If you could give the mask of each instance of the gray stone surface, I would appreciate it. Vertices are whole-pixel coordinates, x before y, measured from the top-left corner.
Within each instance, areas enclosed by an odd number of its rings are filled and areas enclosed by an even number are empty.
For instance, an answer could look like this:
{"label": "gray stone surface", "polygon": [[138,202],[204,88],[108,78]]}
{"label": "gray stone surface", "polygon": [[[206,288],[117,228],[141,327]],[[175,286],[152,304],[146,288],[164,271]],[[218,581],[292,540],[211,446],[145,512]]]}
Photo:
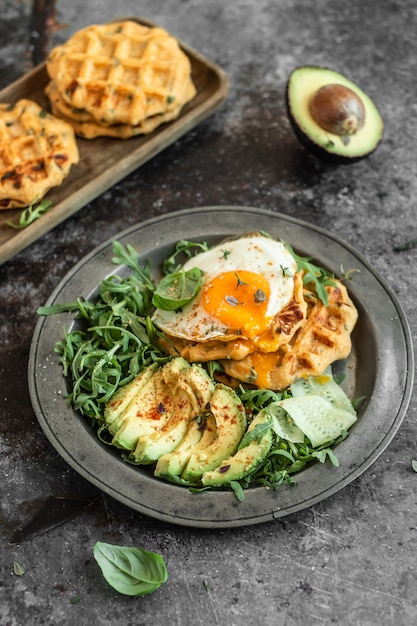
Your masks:
{"label": "gray stone surface", "polygon": [[[0,625],[113,625],[163,623],[195,626],[252,624],[277,625],[410,626],[417,623],[417,566],[416,557],[417,477],[410,464],[417,457],[415,397],[393,442],[366,473],[336,495],[304,511],[270,523],[239,529],[204,530],[178,527],[149,519],[102,495],[65,464],[43,435],[32,409],[27,384],[28,351],[39,305],[43,304],[65,273],[95,246],[140,220],[183,208],[212,205],[246,205],[280,212],[328,229],[358,249],[384,277],[396,293],[408,317],[414,339],[417,331],[417,320],[414,279],[417,247],[398,254],[392,247],[417,237],[416,210],[417,182],[416,138],[417,134],[417,10],[412,0],[352,0],[348,3],[331,0],[237,0],[228,3],[221,0],[120,0],[115,2],[77,0],[57,2],[54,24],[51,2],[36,2],[38,23],[33,21],[30,2],[2,0],[0,27],[0,88],[5,86],[28,70],[44,49],[65,40],[75,30],[90,23],[128,15],[142,15],[163,26],[223,67],[230,79],[230,94],[224,106],[212,117],[0,268],[0,478]],[[284,97],[286,79],[293,67],[306,64],[327,65],[351,77],[375,98],[386,121],[385,139],[373,156],[351,166],[328,165],[307,154],[294,137],[286,117]],[[140,598],[122,597],[105,584],[91,554],[97,539],[161,552],[167,563],[170,579],[156,593]],[[15,527],[29,519],[39,501],[51,494],[98,498],[95,505],[66,524],[22,544],[8,545],[8,538]],[[23,576],[12,573],[15,560],[26,568]],[[53,26],[50,38],[45,30],[33,31],[34,24]]]}

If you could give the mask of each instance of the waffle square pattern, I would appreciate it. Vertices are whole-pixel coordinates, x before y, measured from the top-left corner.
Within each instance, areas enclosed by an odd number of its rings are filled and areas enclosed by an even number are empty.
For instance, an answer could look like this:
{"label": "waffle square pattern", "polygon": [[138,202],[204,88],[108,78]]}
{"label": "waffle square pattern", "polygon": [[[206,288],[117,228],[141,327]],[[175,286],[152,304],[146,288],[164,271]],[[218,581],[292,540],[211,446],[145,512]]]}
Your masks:
{"label": "waffle square pattern", "polygon": [[103,135],[125,138],[136,134],[150,132],[160,124],[178,117],[184,105],[195,96],[196,90],[191,77],[191,65],[188,57],[181,49],[177,40],[162,28],[148,27],[130,20],[99,25],[91,25],[77,32],[62,45],[55,47],[47,58],[46,66],[50,81],[46,90],[53,113],[73,123],[76,133],[88,139]]}
{"label": "waffle square pattern", "polygon": [[51,188],[60,185],[69,173],[72,166],[80,160],[74,130],[70,124],[48,113],[32,100],[22,99],[12,104],[0,103],[0,209],[21,208],[42,199]]}

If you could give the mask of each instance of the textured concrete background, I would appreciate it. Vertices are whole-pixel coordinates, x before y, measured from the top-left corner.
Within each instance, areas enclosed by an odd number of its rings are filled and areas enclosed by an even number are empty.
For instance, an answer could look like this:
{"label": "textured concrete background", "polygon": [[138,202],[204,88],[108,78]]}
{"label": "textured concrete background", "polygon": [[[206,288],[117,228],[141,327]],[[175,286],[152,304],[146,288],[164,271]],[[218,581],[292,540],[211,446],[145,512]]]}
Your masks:
{"label": "textured concrete background", "polygon": [[[304,511],[270,523],[239,529],[202,530],[177,527],[147,518],[101,494],[69,468],[45,439],[31,407],[27,384],[28,351],[36,319],[35,312],[74,263],[100,243],[145,218],[193,206],[244,205],[279,211],[325,228],[351,244],[368,259],[394,289],[408,317],[414,339],[417,332],[414,279],[417,247],[397,254],[392,247],[417,237],[416,211],[417,181],[416,139],[417,135],[417,10],[413,0],[352,0],[348,3],[331,0],[237,0],[227,3],[222,0],[118,0],[117,4],[103,0],[64,0],[56,1],[2,0],[0,23],[0,89],[42,60],[46,51],[84,25],[121,16],[140,15],[159,24],[224,68],[230,78],[230,94],[224,106],[212,117],[0,268],[1,387],[0,412],[0,625],[112,625],[163,623],[191,625],[245,624],[284,625],[375,625],[410,626],[417,623],[417,565],[416,558],[417,478],[410,461],[417,457],[415,397],[394,441],[366,473],[336,495]],[[288,75],[295,66],[306,64],[327,65],[351,77],[375,99],[386,121],[385,139],[374,155],[352,166],[330,166],[307,154],[294,138],[285,113],[284,90]],[[97,539],[161,552],[168,565],[170,580],[155,593],[138,599],[120,596],[105,584],[93,559],[92,548]],[[97,503],[68,523],[18,546],[6,543],[14,527],[28,520],[46,495],[70,495],[97,498]],[[12,573],[15,560],[26,568],[23,577]]]}

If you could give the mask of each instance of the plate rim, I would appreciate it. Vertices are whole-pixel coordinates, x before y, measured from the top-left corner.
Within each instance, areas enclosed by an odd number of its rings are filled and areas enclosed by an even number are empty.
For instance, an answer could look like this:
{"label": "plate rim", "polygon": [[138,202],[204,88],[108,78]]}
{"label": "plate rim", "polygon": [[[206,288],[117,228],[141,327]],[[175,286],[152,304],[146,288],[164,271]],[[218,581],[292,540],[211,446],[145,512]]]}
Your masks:
{"label": "plate rim", "polygon": [[[261,208],[229,205],[190,208],[171,212],[142,221],[125,229],[97,246],[75,264],[59,282],[47,300],[47,304],[54,302],[66,284],[71,282],[80,270],[89,265],[95,257],[110,249],[113,241],[126,239],[138,231],[142,231],[170,220],[187,219],[198,215],[219,212],[225,215],[236,211],[259,215],[305,229],[327,239],[337,246],[341,246],[350,254],[360,261],[370,274],[373,280],[377,280],[397,314],[397,323],[403,337],[407,364],[404,384],[397,411],[388,429],[367,458],[361,465],[338,478],[335,472],[332,484],[315,493],[307,500],[296,502],[282,510],[278,505],[260,514],[248,514],[246,518],[238,517],[234,519],[191,519],[169,512],[157,511],[133,500],[127,495],[116,492],[79,464],[65,448],[51,427],[42,407],[42,402],[37,393],[36,372],[36,359],[43,328],[48,318],[42,317],[37,320],[30,348],[28,372],[29,391],[34,411],[42,429],[52,445],[69,465],[90,482],[109,495],[131,508],[148,516],[179,525],[210,528],[226,528],[256,524],[279,518],[309,507],[322,500],[329,497],[355,480],[372,465],[393,439],[401,424],[408,408],[412,393],[414,377],[414,355],[411,334],[408,320],[398,298],[386,280],[368,261],[363,255],[350,244],[328,230],[295,217]],[[210,492],[215,494],[221,506],[230,506],[230,492]],[[177,489],[184,493],[184,488],[158,481],[158,485],[165,484],[163,491]],[[142,481],[151,481],[153,486],[158,479],[140,476]],[[124,467],[128,465],[120,460]],[[256,490],[265,489],[256,486]],[[276,497],[279,501],[279,490]],[[309,472],[312,468],[303,472]]]}

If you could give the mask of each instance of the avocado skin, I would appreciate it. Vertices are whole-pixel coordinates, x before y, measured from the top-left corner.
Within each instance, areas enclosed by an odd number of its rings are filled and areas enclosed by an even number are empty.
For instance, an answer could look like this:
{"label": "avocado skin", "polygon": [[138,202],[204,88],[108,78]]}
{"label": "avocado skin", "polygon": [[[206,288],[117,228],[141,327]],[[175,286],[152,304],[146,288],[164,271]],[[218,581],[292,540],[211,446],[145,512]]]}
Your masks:
{"label": "avocado skin", "polygon": [[321,70],[325,71],[329,68],[321,68],[317,66],[307,66],[297,68],[292,72],[287,82],[285,92],[285,102],[287,115],[292,129],[299,142],[306,148],[306,150],[320,159],[332,164],[341,165],[353,164],[371,155],[381,143],[383,136],[383,131],[371,149],[358,155],[354,153],[350,156],[338,154],[337,152],[327,150],[324,146],[322,146],[311,139],[308,134],[301,129],[293,113],[291,106],[291,98],[290,93],[291,83],[291,79],[295,71],[300,70]]}

